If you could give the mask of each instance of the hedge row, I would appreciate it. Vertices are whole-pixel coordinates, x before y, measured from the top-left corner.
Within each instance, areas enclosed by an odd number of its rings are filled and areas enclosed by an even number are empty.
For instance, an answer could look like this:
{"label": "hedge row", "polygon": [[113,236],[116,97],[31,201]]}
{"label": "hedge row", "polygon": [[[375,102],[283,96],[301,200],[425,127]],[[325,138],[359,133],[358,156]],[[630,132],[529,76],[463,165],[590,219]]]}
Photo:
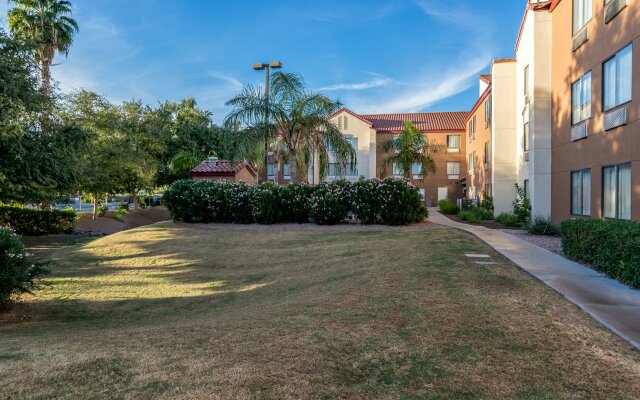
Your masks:
{"label": "hedge row", "polygon": [[640,288],[640,224],[628,221],[600,220],[571,220],[561,223],[562,245],[565,255],[573,260],[591,265],[594,269],[631,286],[635,288]]}
{"label": "hedge row", "polygon": [[163,202],[170,211],[174,220],[192,223],[208,223],[213,222],[245,224],[255,222],[263,224],[272,224],[280,222],[304,223],[312,221],[318,224],[331,225],[343,222],[351,216],[364,224],[380,223],[390,225],[402,225],[422,221],[428,214],[417,189],[408,181],[390,178],[385,180],[363,180],[353,183],[342,180],[313,186],[294,183],[284,186],[266,183],[253,187],[243,183],[234,183],[206,180],[183,180],[175,182],[164,194]]}
{"label": "hedge row", "polygon": [[36,210],[32,209],[6,206],[0,206],[0,225],[9,226],[17,233],[23,235],[39,235],[65,233],[69,233],[73,231],[75,222],[77,218],[77,214],[72,211],[50,210]]}

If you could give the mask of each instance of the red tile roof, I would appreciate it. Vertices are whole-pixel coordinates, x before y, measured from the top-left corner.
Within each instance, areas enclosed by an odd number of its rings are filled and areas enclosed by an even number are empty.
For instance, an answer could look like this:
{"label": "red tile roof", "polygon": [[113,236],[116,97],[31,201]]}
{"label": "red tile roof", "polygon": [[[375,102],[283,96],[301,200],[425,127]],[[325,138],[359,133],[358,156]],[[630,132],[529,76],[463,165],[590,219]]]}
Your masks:
{"label": "red tile roof", "polygon": [[402,131],[404,121],[411,121],[420,130],[427,132],[465,131],[465,118],[468,112],[421,112],[419,113],[376,114],[360,115],[360,117],[370,122],[377,131]]}
{"label": "red tile roof", "polygon": [[202,176],[234,176],[244,168],[247,167],[250,172],[253,176],[256,176],[256,172],[251,165],[244,161],[233,164],[227,160],[207,159],[191,171],[191,175]]}
{"label": "red tile roof", "polygon": [[484,82],[489,85],[492,83],[492,75],[490,74],[481,74],[480,77],[480,79]]}

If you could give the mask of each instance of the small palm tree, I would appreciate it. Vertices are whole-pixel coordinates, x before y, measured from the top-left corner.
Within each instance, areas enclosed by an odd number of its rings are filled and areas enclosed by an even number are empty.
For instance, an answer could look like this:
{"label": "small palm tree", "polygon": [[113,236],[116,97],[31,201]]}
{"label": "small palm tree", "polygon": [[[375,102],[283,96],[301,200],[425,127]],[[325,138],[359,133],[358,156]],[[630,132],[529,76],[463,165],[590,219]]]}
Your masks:
{"label": "small palm tree", "polygon": [[51,76],[50,69],[56,52],[67,55],[73,42],[73,36],[78,30],[78,23],[71,17],[72,7],[70,2],[66,0],[9,0],[15,3],[15,7],[9,11],[8,16],[9,27],[16,38],[32,43],[35,47],[35,59],[41,65],[42,91],[47,95],[51,94]]}
{"label": "small palm tree", "polygon": [[422,175],[426,176],[430,173],[435,173],[437,170],[433,155],[440,151],[444,146],[429,140],[423,132],[417,129],[415,125],[409,121],[405,121],[401,133],[395,138],[382,142],[380,146],[383,153],[389,155],[380,162],[380,168],[383,176],[391,165],[399,165],[402,169],[404,178],[411,179],[412,165],[419,164],[422,168]]}
{"label": "small palm tree", "polygon": [[242,149],[255,149],[256,145],[281,141],[288,150],[292,180],[297,182],[306,181],[306,174],[298,171],[307,171],[311,161],[310,152],[317,152],[323,157],[327,155],[330,149],[336,162],[340,164],[355,164],[356,156],[355,150],[334,124],[329,121],[329,117],[340,108],[340,103],[332,100],[322,94],[307,91],[304,82],[300,76],[296,74],[277,72],[270,79],[271,92],[268,101],[261,89],[248,86],[236,97],[226,103],[234,108],[226,118],[225,123],[236,124],[246,127],[237,141],[239,152],[238,156],[242,158]]}

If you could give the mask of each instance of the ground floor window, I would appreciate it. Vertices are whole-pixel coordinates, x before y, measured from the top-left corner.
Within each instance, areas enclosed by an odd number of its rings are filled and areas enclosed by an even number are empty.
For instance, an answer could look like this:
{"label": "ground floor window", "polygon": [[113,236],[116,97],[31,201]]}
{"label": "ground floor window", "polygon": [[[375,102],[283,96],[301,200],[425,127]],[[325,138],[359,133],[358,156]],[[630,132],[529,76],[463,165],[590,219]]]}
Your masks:
{"label": "ground floor window", "polygon": [[398,163],[393,163],[392,172],[393,176],[404,176],[404,171],[402,165]]}
{"label": "ground floor window", "polygon": [[412,171],[413,179],[423,179],[423,167],[421,163],[413,163],[412,166]]}
{"label": "ground floor window", "polygon": [[591,173],[590,169],[584,169],[586,170],[575,171],[571,173],[571,214],[576,215],[587,216],[591,216]]}
{"label": "ground floor window", "polygon": [[348,164],[346,165],[341,165],[338,163],[330,163],[329,166],[328,177],[335,177],[348,176],[350,177],[358,175],[357,165],[352,166]]}
{"label": "ground floor window", "polygon": [[287,163],[283,165],[283,175],[284,175],[286,179],[290,179],[291,175],[291,168],[290,164]]}
{"label": "ground floor window", "polygon": [[275,179],[276,171],[276,164],[272,163],[269,163],[267,169],[268,180],[269,179]]}
{"label": "ground floor window", "polygon": [[603,168],[602,195],[603,203],[602,207],[603,211],[603,217],[610,218],[631,220],[631,164],[622,164],[620,165],[609,166]]}

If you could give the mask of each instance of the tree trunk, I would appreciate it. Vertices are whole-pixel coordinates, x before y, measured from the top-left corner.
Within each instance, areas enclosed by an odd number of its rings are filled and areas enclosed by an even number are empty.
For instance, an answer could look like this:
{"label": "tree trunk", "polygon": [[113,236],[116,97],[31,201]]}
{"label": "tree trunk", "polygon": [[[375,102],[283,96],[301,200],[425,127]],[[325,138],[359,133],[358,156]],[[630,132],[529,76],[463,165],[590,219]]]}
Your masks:
{"label": "tree trunk", "polygon": [[42,71],[41,73],[42,87],[43,93],[48,96],[51,94],[51,79],[50,66],[49,61],[45,60],[42,63],[41,67]]}
{"label": "tree trunk", "polygon": [[93,196],[93,204],[94,208],[93,213],[93,218],[91,219],[95,220],[97,219],[98,211],[98,193],[94,193]]}
{"label": "tree trunk", "polygon": [[289,161],[291,177],[291,182],[297,182],[297,183],[301,182],[301,178],[296,164],[295,151],[292,149],[290,149],[290,153],[288,163]]}
{"label": "tree trunk", "polygon": [[130,193],[132,197],[134,205],[134,210],[139,210],[140,206],[139,196],[138,195],[137,190],[136,192],[132,192]]}
{"label": "tree trunk", "polygon": [[280,157],[277,158],[277,159],[275,175],[275,181],[276,185],[278,185],[280,184],[279,179],[279,177],[281,169],[282,162]]}

